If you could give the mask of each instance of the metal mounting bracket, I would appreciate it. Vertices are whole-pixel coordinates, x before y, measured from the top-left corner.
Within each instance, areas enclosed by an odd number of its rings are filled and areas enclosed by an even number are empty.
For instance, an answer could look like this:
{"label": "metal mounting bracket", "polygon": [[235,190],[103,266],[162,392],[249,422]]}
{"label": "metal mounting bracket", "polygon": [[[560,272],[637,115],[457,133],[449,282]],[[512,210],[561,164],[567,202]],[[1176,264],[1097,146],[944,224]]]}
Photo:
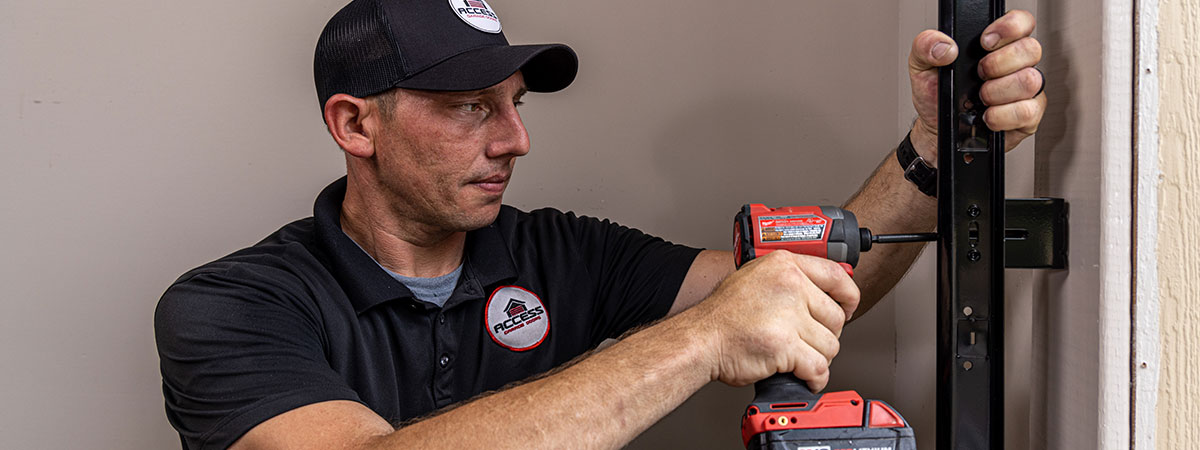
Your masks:
{"label": "metal mounting bracket", "polygon": [[939,0],[939,28],[959,45],[959,57],[950,65],[939,70],[938,178],[938,222],[937,421],[936,448],[940,450],[1004,449],[1004,268],[1066,268],[1067,259],[1067,205],[1063,199],[1004,199],[1005,143],[1003,133],[991,131],[982,120],[985,106],[979,97],[980,79],[977,69],[980,60],[987,55],[980,42],[984,29],[1005,12],[1004,0]]}
{"label": "metal mounting bracket", "polygon": [[1005,203],[1005,268],[1048,269],[1063,269],[1067,267],[1068,245],[1068,203],[1060,198],[1033,198],[1029,199],[1007,199]]}

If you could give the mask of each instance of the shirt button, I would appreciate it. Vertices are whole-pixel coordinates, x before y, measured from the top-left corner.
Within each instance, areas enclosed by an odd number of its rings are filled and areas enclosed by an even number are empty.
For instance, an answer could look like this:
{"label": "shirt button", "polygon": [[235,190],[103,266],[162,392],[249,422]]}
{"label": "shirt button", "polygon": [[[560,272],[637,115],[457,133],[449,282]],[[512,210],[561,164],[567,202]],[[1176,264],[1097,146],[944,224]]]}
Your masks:
{"label": "shirt button", "polygon": [[439,324],[445,324],[446,320],[446,319],[444,314],[439,314],[438,319]]}
{"label": "shirt button", "polygon": [[450,359],[449,355],[442,355],[439,361],[440,366],[444,368],[445,367],[449,364],[450,360]]}

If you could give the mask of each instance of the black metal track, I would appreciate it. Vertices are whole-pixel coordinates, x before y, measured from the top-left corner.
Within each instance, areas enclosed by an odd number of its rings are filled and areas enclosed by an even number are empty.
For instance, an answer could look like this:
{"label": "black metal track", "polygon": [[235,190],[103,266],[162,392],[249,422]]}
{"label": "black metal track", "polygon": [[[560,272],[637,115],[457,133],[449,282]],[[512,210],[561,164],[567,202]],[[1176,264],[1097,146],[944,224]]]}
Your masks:
{"label": "black metal track", "polygon": [[937,449],[943,450],[1003,449],[1003,303],[1005,230],[1004,169],[1003,135],[987,129],[982,120],[983,106],[977,95],[981,81],[977,73],[978,62],[986,53],[980,42],[983,29],[1004,13],[1004,0],[939,0],[939,28],[958,42],[959,56],[954,64],[941,70],[939,86],[938,285],[938,338]]}

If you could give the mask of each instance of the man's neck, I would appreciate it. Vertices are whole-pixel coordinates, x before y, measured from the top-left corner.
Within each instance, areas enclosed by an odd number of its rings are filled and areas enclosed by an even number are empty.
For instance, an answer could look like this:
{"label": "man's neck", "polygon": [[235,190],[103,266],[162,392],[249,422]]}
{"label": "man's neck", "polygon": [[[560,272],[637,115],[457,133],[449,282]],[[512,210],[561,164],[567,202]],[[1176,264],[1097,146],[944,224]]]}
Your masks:
{"label": "man's neck", "polygon": [[440,230],[404,217],[394,212],[381,195],[368,189],[356,188],[355,183],[350,179],[340,214],[342,230],[384,268],[401,275],[411,277],[435,277],[451,273],[462,263],[466,232]]}

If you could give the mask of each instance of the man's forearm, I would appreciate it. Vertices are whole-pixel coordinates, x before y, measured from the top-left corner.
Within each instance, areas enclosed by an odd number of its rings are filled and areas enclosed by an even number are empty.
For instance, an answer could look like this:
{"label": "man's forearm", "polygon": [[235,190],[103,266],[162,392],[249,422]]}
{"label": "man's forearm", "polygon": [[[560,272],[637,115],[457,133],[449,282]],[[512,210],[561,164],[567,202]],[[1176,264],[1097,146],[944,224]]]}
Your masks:
{"label": "man's forearm", "polygon": [[330,401],[302,406],[267,420],[247,432],[234,446],[239,449],[351,448],[366,449],[486,447],[491,448],[619,448],[674,409],[702,386],[713,380],[740,387],[776,373],[793,373],[818,391],[828,383],[828,364],[839,349],[838,339],[847,314],[858,304],[859,290],[841,267],[827,259],[775,251],[749,263],[725,279],[706,299],[678,314],[642,330],[555,373],[475,399],[450,410],[396,429],[360,402]]}
{"label": "man's forearm", "polygon": [[[875,234],[926,232],[935,229],[937,201],[919,191],[914,184],[906,180],[893,152],[889,153],[859,191],[845,204],[845,208],[855,213],[861,226],[869,228]],[[862,253],[855,271],[855,280],[863,296],[854,317],[860,316],[868,310],[893,287],[908,270],[919,254],[924,244],[920,243],[875,245],[871,251]],[[923,156],[932,153],[933,138],[915,131],[912,135],[914,145]]]}
{"label": "man's forearm", "polygon": [[554,374],[485,396],[444,413],[402,428],[373,442],[372,448],[411,448],[428,446],[440,448],[469,448],[483,446],[490,448],[618,448],[626,444],[714,378],[706,350],[714,347],[707,338],[684,326],[690,315],[686,312],[634,334]]}

